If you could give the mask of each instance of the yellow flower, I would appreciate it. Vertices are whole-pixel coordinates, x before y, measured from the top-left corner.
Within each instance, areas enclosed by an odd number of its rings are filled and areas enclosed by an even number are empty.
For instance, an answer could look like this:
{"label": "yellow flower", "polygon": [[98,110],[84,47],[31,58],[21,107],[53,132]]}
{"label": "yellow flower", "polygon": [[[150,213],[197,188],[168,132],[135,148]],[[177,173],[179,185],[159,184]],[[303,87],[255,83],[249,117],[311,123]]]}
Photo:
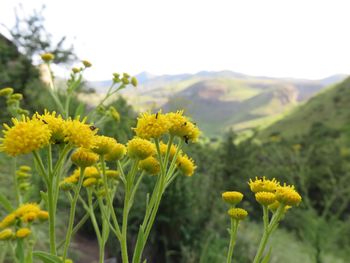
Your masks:
{"label": "yellow flower", "polygon": [[24,223],[26,223],[34,221],[37,217],[37,216],[40,211],[39,212],[35,213],[37,212],[29,212],[23,215],[21,219]]}
{"label": "yellow flower", "polygon": [[99,156],[91,151],[87,149],[83,148],[79,148],[78,150],[74,152],[71,156],[71,159],[73,163],[80,167],[86,167],[91,166],[97,162],[99,158]]}
{"label": "yellow flower", "polygon": [[83,65],[87,68],[92,66],[91,62],[90,62],[87,60],[82,60]]}
{"label": "yellow flower", "polygon": [[48,62],[52,61],[55,57],[52,53],[43,53],[45,54],[41,54],[41,57],[43,61]]}
{"label": "yellow flower", "polygon": [[[89,166],[88,168],[87,166],[84,172],[84,178],[92,178],[90,177],[96,178],[100,178],[100,174],[96,167],[92,166]],[[79,178],[80,174],[80,169],[77,169],[76,174],[77,172],[77,178]]]}
{"label": "yellow flower", "polygon": [[7,88],[0,89],[0,96],[7,96],[11,95],[14,91],[13,88],[9,87],[5,87]]}
{"label": "yellow flower", "polygon": [[71,120],[71,119],[65,122],[64,132],[65,136],[65,141],[77,147],[81,147],[89,149],[93,147],[94,139],[95,133],[96,135],[97,130],[95,127],[85,124],[85,118],[82,122],[78,120]]}
{"label": "yellow flower", "polygon": [[8,228],[5,229],[0,232],[0,240],[7,240],[13,237],[14,233],[13,233],[12,229]]}
{"label": "yellow flower", "polygon": [[248,214],[249,213],[245,210],[241,208],[232,208],[228,210],[228,215],[234,219],[238,220],[242,220],[246,218]]}
{"label": "yellow flower", "polygon": [[99,135],[95,136],[94,146],[91,150],[100,155],[104,155],[108,153],[112,150],[114,146],[117,142],[114,138],[109,137],[105,136],[97,136]]}
{"label": "yellow flower", "polygon": [[30,172],[31,171],[31,167],[26,165],[21,165],[19,169],[20,171],[25,172]]}
{"label": "yellow flower", "polygon": [[15,213],[11,213],[7,215],[0,223],[0,228],[4,228],[9,226],[15,223],[15,222],[17,218],[16,214]]}
{"label": "yellow flower", "polygon": [[160,171],[160,165],[159,161],[155,158],[151,156],[139,162],[139,168],[152,175],[155,175],[159,173]]}
{"label": "yellow flower", "polygon": [[36,203],[24,203],[26,204],[22,204],[19,208],[16,209],[15,213],[17,217],[21,217],[25,215],[25,214],[32,213],[38,214],[40,212],[40,208],[38,204]]}
{"label": "yellow flower", "polygon": [[12,119],[14,126],[10,127],[4,123],[5,130],[3,132],[5,137],[0,139],[2,142],[0,150],[12,156],[16,156],[20,154],[24,154],[29,153],[42,148],[49,144],[51,133],[48,127],[44,123],[39,120],[35,119],[31,120],[23,116],[22,115],[22,120]]}
{"label": "yellow flower", "polygon": [[267,206],[275,202],[276,198],[275,194],[270,192],[266,192],[262,191],[264,192],[257,192],[255,195],[256,201],[260,204],[266,206]]}
{"label": "yellow flower", "polygon": [[141,115],[138,119],[136,128],[134,128],[134,130],[137,136],[144,139],[159,138],[166,134],[169,130],[170,124],[168,120],[165,115],[160,112],[159,112],[155,114],[145,113],[141,114]]}
{"label": "yellow flower", "polygon": [[[169,159],[171,160],[173,159],[175,155],[177,150],[177,145],[176,147],[173,143],[170,147],[169,155]],[[168,145],[162,142],[160,142],[160,151],[163,156],[165,156],[166,153],[168,148]]]}
{"label": "yellow flower", "polygon": [[178,111],[175,113],[173,112],[166,114],[166,116],[170,123],[170,126],[169,131],[171,135],[180,137],[180,138],[184,139],[186,143],[190,141],[195,142],[196,142],[200,134],[200,131],[196,125],[190,121],[187,117],[183,116],[183,111]]}
{"label": "yellow flower", "polygon": [[73,73],[76,74],[80,72],[81,72],[81,68],[73,67],[72,70]]}
{"label": "yellow flower", "polygon": [[275,191],[279,185],[279,182],[275,179],[270,180],[265,178],[266,177],[261,178],[261,179],[256,177],[254,181],[250,180],[248,184],[249,184],[251,191],[255,193],[260,192],[275,192]]}
{"label": "yellow flower", "polygon": [[289,186],[285,184],[286,185],[280,186],[276,189],[276,200],[283,204],[291,206],[295,206],[299,204],[300,203],[302,199],[300,195],[294,188],[294,186]]}
{"label": "yellow flower", "polygon": [[117,143],[115,144],[114,144],[109,153],[105,155],[105,159],[108,161],[116,161],[122,159],[125,155],[127,150],[125,146],[123,144]]}
{"label": "yellow flower", "polygon": [[92,177],[90,178],[88,178],[84,180],[83,185],[85,187],[89,187],[95,185],[97,183],[97,179]]}
{"label": "yellow flower", "polygon": [[119,176],[119,172],[116,170],[107,170],[106,172],[106,176],[109,178],[117,178]]}
{"label": "yellow flower", "polygon": [[16,236],[19,238],[25,238],[31,234],[31,230],[28,228],[21,228],[16,232]]}
{"label": "yellow flower", "polygon": [[37,217],[41,220],[47,220],[49,217],[49,213],[46,211],[42,210],[38,213]]}
{"label": "yellow flower", "polygon": [[23,95],[19,93],[15,93],[11,95],[10,98],[11,99],[18,100],[18,101],[23,99]]}
{"label": "yellow flower", "polygon": [[55,143],[63,142],[65,137],[65,122],[60,114],[56,116],[56,112],[54,111],[51,113],[46,110],[45,110],[44,114],[41,115],[37,113],[34,116],[48,126],[48,127],[51,132],[51,140],[54,144]]}
{"label": "yellow flower", "polygon": [[184,156],[179,156],[177,159],[177,166],[180,171],[185,175],[188,176],[192,176],[196,168],[196,167],[192,158],[190,158],[186,155],[182,155]]}
{"label": "yellow flower", "polygon": [[222,194],[222,199],[226,202],[232,205],[235,205],[241,202],[243,198],[243,194],[239,192],[235,191],[228,191],[223,193]]}
{"label": "yellow flower", "polygon": [[130,158],[134,159],[138,159],[142,160],[146,158],[155,154],[156,152],[154,144],[147,140],[139,138],[136,137],[128,141],[127,146],[127,151]]}

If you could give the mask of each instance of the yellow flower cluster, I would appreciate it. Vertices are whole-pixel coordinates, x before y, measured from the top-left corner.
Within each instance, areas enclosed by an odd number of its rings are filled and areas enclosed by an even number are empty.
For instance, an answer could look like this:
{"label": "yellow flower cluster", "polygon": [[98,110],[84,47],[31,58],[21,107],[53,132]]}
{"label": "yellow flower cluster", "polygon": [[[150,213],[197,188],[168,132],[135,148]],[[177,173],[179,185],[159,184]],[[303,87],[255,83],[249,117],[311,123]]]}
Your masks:
{"label": "yellow flower cluster", "polygon": [[96,129],[82,121],[69,119],[70,120],[65,120],[54,112],[50,113],[47,111],[41,115],[37,113],[31,118],[23,116],[19,120],[15,118],[12,119],[13,125],[12,127],[4,123],[5,130],[3,131],[4,137],[0,139],[1,141],[0,150],[11,156],[16,156],[22,154],[26,154],[40,149],[51,143],[58,143],[65,142],[71,144],[72,146],[90,149],[94,146],[95,140]]}
{"label": "yellow flower cluster", "polygon": [[105,155],[105,159],[108,161],[117,161],[122,159],[125,155],[127,151],[127,149],[124,145],[119,143],[115,143],[111,148],[109,152]]}
{"label": "yellow flower cluster", "polygon": [[171,113],[163,114],[159,112],[155,114],[143,113],[138,119],[137,125],[134,129],[137,136],[144,139],[160,138],[164,135],[169,134],[173,136],[177,136],[185,140],[186,144],[190,141],[195,142],[198,138],[200,134],[200,131],[196,125],[190,121],[187,117],[183,116],[183,111],[179,111],[175,113]]}
{"label": "yellow flower cluster", "polygon": [[37,220],[43,221],[48,219],[48,212],[40,209],[39,205],[35,203],[24,203],[14,211],[3,218],[3,219],[0,223],[0,229],[4,229],[0,233],[0,240],[6,240],[13,237],[21,238],[25,238],[31,233],[30,229],[25,227],[18,229],[15,236],[10,226],[14,226],[17,227],[19,220],[23,224],[31,223]]}
{"label": "yellow flower cluster", "polygon": [[16,156],[21,154],[25,154],[42,148],[49,144],[51,135],[51,132],[47,126],[42,121],[35,118],[31,119],[22,115],[22,120],[18,120],[14,118],[12,120],[14,126],[10,127],[6,124],[4,124],[5,130],[3,131],[4,137],[0,139],[2,143],[1,142],[0,150],[6,153],[11,156]]}
{"label": "yellow flower cluster", "polygon": [[117,141],[113,138],[105,136],[95,136],[94,147],[93,145],[92,151],[100,155],[105,155],[109,153],[117,143]]}
{"label": "yellow flower cluster", "polygon": [[291,207],[297,205],[301,202],[302,198],[298,192],[296,191],[294,186],[289,186],[285,184],[282,187],[279,182],[275,179],[269,180],[264,177],[261,179],[257,178],[256,177],[254,181],[250,179],[249,184],[251,191],[255,193],[255,197],[258,203],[264,206],[268,206],[271,211],[276,211],[279,206],[282,205],[285,207],[285,211]]}

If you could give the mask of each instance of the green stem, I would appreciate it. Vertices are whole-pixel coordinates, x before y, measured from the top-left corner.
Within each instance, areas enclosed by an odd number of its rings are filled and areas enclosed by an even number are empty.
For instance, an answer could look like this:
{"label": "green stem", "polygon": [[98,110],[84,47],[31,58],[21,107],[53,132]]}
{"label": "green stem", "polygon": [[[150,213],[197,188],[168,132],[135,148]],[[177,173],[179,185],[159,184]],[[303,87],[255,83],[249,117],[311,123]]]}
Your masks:
{"label": "green stem", "polygon": [[22,204],[22,198],[20,192],[20,190],[18,186],[18,178],[16,174],[17,164],[17,157],[14,157],[13,160],[13,168],[14,180],[14,184],[16,196],[16,201],[19,208],[20,204]]}
{"label": "green stem", "polygon": [[81,167],[80,170],[80,175],[79,179],[78,184],[75,189],[73,199],[71,203],[70,214],[68,227],[66,236],[66,240],[64,248],[63,256],[63,260],[61,261],[65,262],[72,234],[73,227],[75,214],[76,205],[79,195],[83,180],[84,175],[85,167]]}
{"label": "green stem", "polygon": [[120,241],[122,237],[122,236],[117,218],[115,212],[109,190],[108,185],[106,173],[106,169],[105,165],[104,158],[102,155],[100,158],[100,162],[102,167],[103,181],[104,187],[106,194],[106,199],[108,207],[109,208],[111,212],[112,218],[117,235],[118,240]]}
{"label": "green stem", "polygon": [[230,241],[228,253],[226,262],[229,263],[233,262],[232,261],[233,252],[236,241],[237,231],[239,223],[239,221],[232,218],[231,219],[231,226],[230,237]]}

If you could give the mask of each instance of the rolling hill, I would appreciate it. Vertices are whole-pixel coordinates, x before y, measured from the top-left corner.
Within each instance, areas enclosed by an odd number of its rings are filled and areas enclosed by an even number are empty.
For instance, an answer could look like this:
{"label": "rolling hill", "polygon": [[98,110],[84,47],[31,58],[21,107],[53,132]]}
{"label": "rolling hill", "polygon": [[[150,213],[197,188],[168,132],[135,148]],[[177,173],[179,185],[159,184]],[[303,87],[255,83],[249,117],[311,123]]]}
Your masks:
{"label": "rolling hill", "polygon": [[[208,137],[217,137],[230,128],[240,131],[247,130],[258,126],[263,127],[279,119],[296,106],[306,101],[315,94],[322,90],[328,85],[344,79],[345,75],[336,75],[325,79],[317,80],[291,79],[283,79],[264,77],[256,77],[230,71],[222,71],[216,72],[202,71],[195,74],[163,75],[157,76],[144,72],[136,76],[140,84],[137,89],[126,89],[122,93],[135,108],[140,111],[162,109],[166,111],[182,109],[194,119]],[[99,93],[105,93],[112,81],[89,82],[89,84]]]}
{"label": "rolling hill", "polygon": [[294,109],[291,113],[281,120],[262,130],[260,136],[263,138],[275,133],[279,133],[286,137],[292,137],[305,134],[309,131],[312,125],[319,123],[337,130],[341,132],[346,132],[350,134],[350,77],[339,83],[331,86],[325,89],[321,92],[313,97],[307,102]]}

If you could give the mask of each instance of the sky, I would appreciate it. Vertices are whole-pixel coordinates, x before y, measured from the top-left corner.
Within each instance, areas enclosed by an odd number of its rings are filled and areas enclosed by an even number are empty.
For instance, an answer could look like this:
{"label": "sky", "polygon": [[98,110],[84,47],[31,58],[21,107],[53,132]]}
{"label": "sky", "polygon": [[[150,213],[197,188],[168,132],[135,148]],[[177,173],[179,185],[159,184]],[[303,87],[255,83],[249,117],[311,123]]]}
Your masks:
{"label": "sky", "polygon": [[[279,77],[292,77],[316,79],[339,73],[350,73],[350,36],[349,32],[350,18],[350,0],[192,0],[101,0],[97,1],[51,0],[22,0],[24,9],[29,13],[33,9],[39,9],[45,2],[46,29],[57,38],[66,35],[69,43],[73,43],[79,59],[87,59],[93,63],[93,67],[87,71],[86,77],[91,80],[99,80],[110,79],[112,72],[127,72],[134,74],[145,71],[155,74],[168,74],[195,73],[202,70],[230,70],[252,75]],[[14,21],[14,8],[22,1],[14,0],[0,0],[0,22],[10,27]],[[0,25],[0,33],[4,31]]]}

